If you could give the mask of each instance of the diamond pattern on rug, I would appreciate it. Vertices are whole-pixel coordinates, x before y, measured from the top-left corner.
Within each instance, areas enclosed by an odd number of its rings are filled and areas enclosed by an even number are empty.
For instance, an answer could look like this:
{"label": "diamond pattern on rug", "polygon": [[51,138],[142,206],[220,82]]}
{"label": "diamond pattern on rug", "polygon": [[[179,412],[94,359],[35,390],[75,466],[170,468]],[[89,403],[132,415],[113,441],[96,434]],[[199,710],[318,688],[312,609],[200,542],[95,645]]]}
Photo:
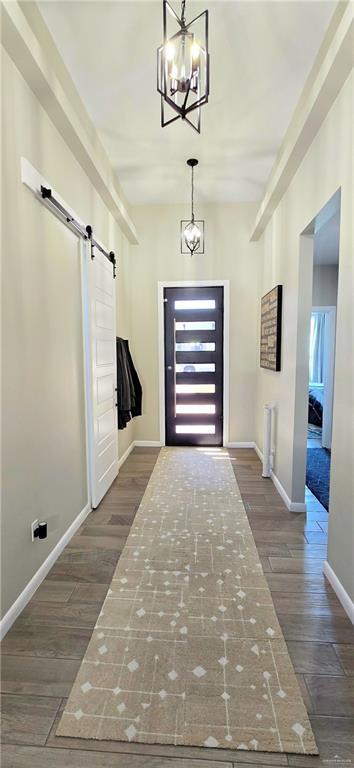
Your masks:
{"label": "diamond pattern on rug", "polygon": [[127,540],[57,731],[58,736],[249,750],[314,754],[318,752],[305,707],[279,624],[228,454],[221,449],[163,448],[160,454]]}

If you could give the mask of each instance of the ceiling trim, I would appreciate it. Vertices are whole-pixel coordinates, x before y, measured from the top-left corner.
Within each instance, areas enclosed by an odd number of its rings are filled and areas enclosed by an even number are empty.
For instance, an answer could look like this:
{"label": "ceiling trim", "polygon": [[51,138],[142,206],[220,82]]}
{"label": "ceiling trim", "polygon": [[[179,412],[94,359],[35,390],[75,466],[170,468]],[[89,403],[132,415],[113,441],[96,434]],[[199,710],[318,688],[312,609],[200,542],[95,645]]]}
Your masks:
{"label": "ceiling trim", "polygon": [[354,7],[350,0],[340,0],[337,6],[313,67],[294,113],[267,184],[265,193],[257,214],[250,237],[251,241],[256,241],[260,238],[274,211],[289,185],[344,83],[353,67],[354,33],[354,25],[353,21]]}
{"label": "ceiling trim", "polygon": [[131,244],[138,244],[138,238],[136,229],[125,204],[116,186],[112,167],[96,131],[92,125],[92,138],[87,135],[69,98],[49,61],[49,57],[31,28],[17,0],[1,3],[1,39],[5,48],[54,124],[111,213],[118,223]]}

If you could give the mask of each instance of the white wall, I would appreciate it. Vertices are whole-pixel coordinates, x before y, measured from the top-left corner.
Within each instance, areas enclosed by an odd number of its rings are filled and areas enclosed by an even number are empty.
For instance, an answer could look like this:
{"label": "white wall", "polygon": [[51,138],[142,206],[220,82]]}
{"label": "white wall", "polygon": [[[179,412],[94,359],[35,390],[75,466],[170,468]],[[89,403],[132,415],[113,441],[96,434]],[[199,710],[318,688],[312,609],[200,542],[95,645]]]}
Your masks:
{"label": "white wall", "polygon": [[197,217],[205,219],[205,229],[206,251],[204,255],[180,255],[180,220],[188,215],[189,208],[177,205],[145,206],[133,208],[133,217],[139,232],[140,244],[132,249],[131,263],[131,292],[133,348],[137,368],[142,379],[144,411],[143,417],[136,420],[135,431],[136,439],[159,441],[158,333],[157,281],[230,279],[230,335],[231,339],[230,360],[230,441],[250,441],[254,440],[255,388],[256,384],[255,375],[258,360],[257,337],[257,323],[258,285],[260,245],[249,242],[250,227],[255,214],[255,206],[251,204],[229,205],[197,205]]}
{"label": "white wall", "polygon": [[352,73],[345,83],[291,183],[276,209],[264,233],[264,256],[261,295],[278,283],[284,284],[282,367],[280,374],[258,370],[258,398],[256,428],[257,443],[262,447],[262,407],[265,402],[274,402],[277,410],[275,472],[293,502],[303,502],[306,441],[309,322],[312,300],[313,238],[299,236],[336,191],[341,187],[341,216],[335,378],[334,395],[332,457],[328,560],[349,595],[354,596],[353,541],[354,498],[353,493],[354,449],[353,306],[353,249],[352,230],[353,196],[351,159],[353,155],[352,127],[353,79]]}
{"label": "white wall", "polygon": [[[21,182],[20,156],[26,157],[81,217],[94,225],[97,236],[119,255],[118,304],[117,330],[124,335],[130,335],[128,305],[125,294],[128,287],[127,266],[128,246],[115,221],[7,53],[2,50],[2,107],[3,117],[2,140],[2,254],[2,312],[3,352],[2,493],[2,613],[7,611],[87,502],[80,269],[78,239],[45,208]],[[35,519],[46,519],[49,525],[47,541],[31,543],[30,526]],[[120,447],[121,453],[132,438],[131,426],[122,439]]]}
{"label": "white wall", "polygon": [[313,281],[312,304],[314,307],[327,306],[337,306],[338,280],[338,265],[314,265],[313,274]]}

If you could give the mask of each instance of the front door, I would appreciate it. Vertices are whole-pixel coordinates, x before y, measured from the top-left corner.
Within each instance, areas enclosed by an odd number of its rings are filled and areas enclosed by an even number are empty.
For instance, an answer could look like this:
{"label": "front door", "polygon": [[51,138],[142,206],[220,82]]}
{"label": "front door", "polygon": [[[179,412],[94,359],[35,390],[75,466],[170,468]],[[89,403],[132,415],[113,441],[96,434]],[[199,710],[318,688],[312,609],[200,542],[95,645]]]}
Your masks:
{"label": "front door", "polygon": [[212,287],[184,288],[164,288],[165,376],[165,401],[166,445],[221,446],[223,441],[223,287]]}

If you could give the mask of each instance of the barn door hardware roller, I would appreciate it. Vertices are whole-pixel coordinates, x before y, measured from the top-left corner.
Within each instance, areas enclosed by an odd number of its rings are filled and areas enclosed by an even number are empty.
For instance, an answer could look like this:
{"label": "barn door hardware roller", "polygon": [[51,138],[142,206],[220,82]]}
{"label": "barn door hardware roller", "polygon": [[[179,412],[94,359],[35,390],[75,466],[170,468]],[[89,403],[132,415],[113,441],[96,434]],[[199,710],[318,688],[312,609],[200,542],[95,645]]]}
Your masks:
{"label": "barn door hardware roller", "polygon": [[41,185],[41,196],[53,209],[57,216],[62,217],[69,226],[82,237],[90,240],[91,246],[91,258],[94,259],[94,248],[96,248],[113,264],[113,277],[116,278],[116,259],[113,251],[108,252],[94,239],[92,227],[90,225],[84,226],[73,217],[70,213],[53,195],[51,189]]}

